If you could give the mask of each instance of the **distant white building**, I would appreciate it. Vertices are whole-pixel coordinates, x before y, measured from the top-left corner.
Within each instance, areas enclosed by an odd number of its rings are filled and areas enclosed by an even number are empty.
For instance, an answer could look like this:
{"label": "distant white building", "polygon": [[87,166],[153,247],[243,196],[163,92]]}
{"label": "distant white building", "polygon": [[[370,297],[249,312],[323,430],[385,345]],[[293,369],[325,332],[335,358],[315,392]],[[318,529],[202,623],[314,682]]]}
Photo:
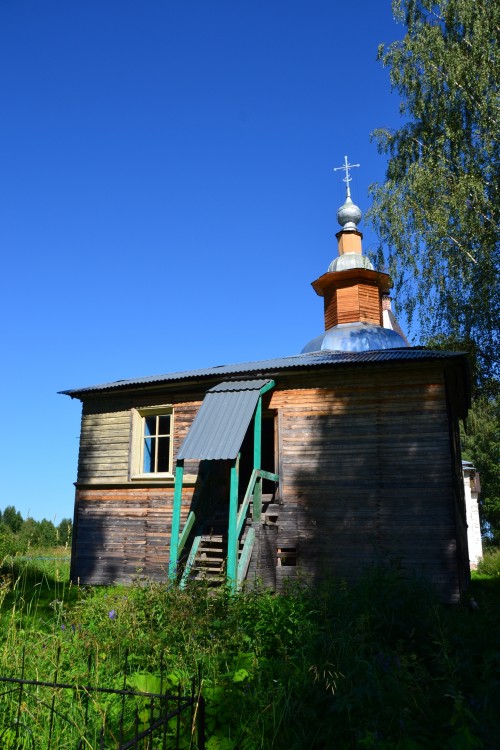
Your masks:
{"label": "distant white building", "polygon": [[467,530],[469,553],[470,568],[475,570],[483,555],[478,502],[480,491],[480,479],[479,474],[471,462],[463,461],[462,466],[464,481],[465,498],[467,519]]}

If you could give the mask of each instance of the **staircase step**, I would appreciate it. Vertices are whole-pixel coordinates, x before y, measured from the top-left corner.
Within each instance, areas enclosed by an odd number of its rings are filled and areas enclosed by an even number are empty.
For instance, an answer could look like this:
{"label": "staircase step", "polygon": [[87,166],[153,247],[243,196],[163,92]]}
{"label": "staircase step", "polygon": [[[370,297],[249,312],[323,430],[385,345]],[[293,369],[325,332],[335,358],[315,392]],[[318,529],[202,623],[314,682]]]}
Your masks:
{"label": "staircase step", "polygon": [[199,543],[203,543],[209,545],[217,545],[222,547],[227,545],[227,539],[213,538],[215,537],[207,536],[203,535],[201,538],[201,542]]}
{"label": "staircase step", "polygon": [[196,574],[198,578],[199,576],[203,576],[208,578],[223,576],[223,572],[220,567],[214,567],[210,568],[193,568],[190,575]]}
{"label": "staircase step", "polygon": [[217,543],[222,545],[224,543],[228,541],[222,537],[218,535],[217,536],[213,535],[207,535],[203,534],[201,538],[203,542],[208,543]]}
{"label": "staircase step", "polygon": [[[202,582],[209,586],[214,587],[225,584],[226,580],[225,572],[227,555],[228,539],[228,519],[227,512],[213,515],[204,525],[203,531],[193,563],[188,575],[188,580],[194,582]],[[239,541],[238,546],[238,560],[244,545],[247,532],[245,528]],[[269,496],[270,501],[273,496]]]}

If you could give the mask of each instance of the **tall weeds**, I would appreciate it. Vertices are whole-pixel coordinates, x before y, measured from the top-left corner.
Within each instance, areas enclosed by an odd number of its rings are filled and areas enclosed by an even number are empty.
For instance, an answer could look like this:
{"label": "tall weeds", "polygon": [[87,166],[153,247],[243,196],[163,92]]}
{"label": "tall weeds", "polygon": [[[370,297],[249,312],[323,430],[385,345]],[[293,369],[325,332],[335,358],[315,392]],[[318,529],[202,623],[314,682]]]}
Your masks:
{"label": "tall weeds", "polygon": [[4,569],[0,595],[4,595],[0,624],[3,647],[0,656],[0,672],[19,670],[21,649],[26,646],[26,671],[38,676],[52,675],[57,661],[60,680],[79,682],[86,680],[91,659],[94,684],[115,686],[127,653],[130,686],[153,685],[161,666],[171,686],[187,688],[192,675],[201,674],[201,690],[206,700],[208,750],[370,748],[414,750],[500,748],[500,730],[497,707],[500,669],[499,580],[474,581],[472,593],[480,607],[474,611],[466,604],[450,608],[439,604],[423,582],[405,579],[400,570],[372,570],[356,586],[334,581],[314,589],[296,584],[280,597],[264,590],[253,590],[234,597],[222,588],[214,593],[197,586],[181,591],[176,587],[156,584],[86,589],[71,587],[55,574]]}

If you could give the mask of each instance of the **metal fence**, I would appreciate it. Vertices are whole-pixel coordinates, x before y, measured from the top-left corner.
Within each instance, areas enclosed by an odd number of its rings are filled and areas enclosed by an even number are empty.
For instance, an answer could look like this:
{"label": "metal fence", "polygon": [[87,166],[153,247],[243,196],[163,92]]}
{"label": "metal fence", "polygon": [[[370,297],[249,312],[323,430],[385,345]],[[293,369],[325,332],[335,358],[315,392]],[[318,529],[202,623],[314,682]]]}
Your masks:
{"label": "metal fence", "polygon": [[60,652],[58,652],[55,679],[47,681],[27,679],[24,674],[24,657],[21,677],[0,676],[0,750],[180,750],[186,748],[205,750],[205,715],[203,698],[197,694],[196,680],[192,681],[190,695],[183,695],[180,687],[175,691],[161,689],[163,678],[161,671],[153,680],[161,686],[158,692],[127,689],[127,666],[120,678],[123,684],[122,689],[102,686],[62,683],[57,680]]}

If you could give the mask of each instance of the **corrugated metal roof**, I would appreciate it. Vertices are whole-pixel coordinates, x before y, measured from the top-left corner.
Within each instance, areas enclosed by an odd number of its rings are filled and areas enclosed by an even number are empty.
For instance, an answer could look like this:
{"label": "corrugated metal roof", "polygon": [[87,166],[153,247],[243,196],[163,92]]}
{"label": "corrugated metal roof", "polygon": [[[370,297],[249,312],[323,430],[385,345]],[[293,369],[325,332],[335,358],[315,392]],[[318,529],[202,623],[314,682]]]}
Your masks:
{"label": "corrugated metal roof", "polygon": [[272,381],[268,379],[252,379],[254,380],[236,381],[225,381],[211,388],[207,393],[219,392],[242,391],[253,391],[255,390],[260,391],[260,389],[269,384]]}
{"label": "corrugated metal roof", "polygon": [[267,375],[292,368],[299,369],[334,366],[357,365],[403,361],[417,361],[442,360],[463,357],[464,353],[430,350],[419,348],[402,348],[359,352],[321,351],[259,361],[228,365],[224,365],[203,369],[191,370],[118,381],[62,391],[60,393],[74,397],[79,397],[89,393],[119,389],[123,389],[181,381],[188,381],[233,375],[257,373]]}
{"label": "corrugated metal roof", "polygon": [[269,383],[269,380],[254,380],[250,381],[223,382],[208,391],[181,447],[177,459],[219,460],[224,459],[235,459],[240,449],[256,407],[261,388]]}

